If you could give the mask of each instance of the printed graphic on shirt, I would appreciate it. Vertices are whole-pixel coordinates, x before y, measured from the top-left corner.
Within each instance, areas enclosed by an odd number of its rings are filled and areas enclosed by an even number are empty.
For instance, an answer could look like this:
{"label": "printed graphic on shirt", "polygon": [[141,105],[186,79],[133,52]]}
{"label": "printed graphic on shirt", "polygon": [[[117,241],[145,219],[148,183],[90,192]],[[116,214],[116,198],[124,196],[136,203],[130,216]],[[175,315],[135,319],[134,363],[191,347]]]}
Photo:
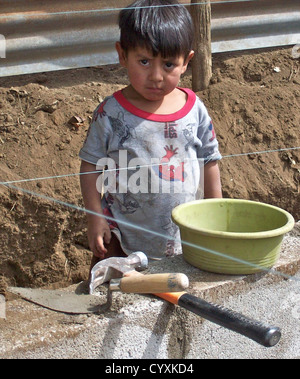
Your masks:
{"label": "printed graphic on shirt", "polygon": [[108,116],[108,118],[111,124],[113,131],[119,138],[119,148],[123,148],[123,144],[128,140],[131,138],[136,138],[136,135],[134,127],[132,127],[126,124],[124,119],[124,115],[121,111],[120,113],[119,111],[118,118],[114,118],[110,116]]}
{"label": "printed graphic on shirt", "polygon": [[176,156],[178,148],[173,149],[173,145],[168,146],[167,144],[164,148],[166,154],[161,158],[159,168],[159,172],[158,174],[160,178],[169,181],[179,181],[184,182],[184,162],[179,162],[176,158],[174,159],[172,158]]}
{"label": "printed graphic on shirt", "polygon": [[[166,236],[173,236],[175,235],[177,230],[177,226],[172,222],[171,218],[166,215],[162,215],[160,218],[161,222],[161,227],[163,231]],[[174,239],[168,239],[166,243],[165,255],[168,257],[173,256],[175,253],[175,243]]]}
{"label": "printed graphic on shirt", "polygon": [[93,121],[97,121],[98,117],[102,118],[102,117],[106,116],[106,111],[105,113],[104,107],[107,101],[105,99],[98,107],[93,117]]}
{"label": "printed graphic on shirt", "polygon": [[118,228],[118,224],[114,221],[113,220],[113,216],[109,207],[105,207],[103,210],[103,215],[105,216],[110,229],[113,229]]}
{"label": "printed graphic on shirt", "polygon": [[183,129],[183,134],[187,142],[185,145],[185,151],[189,151],[187,150],[194,145],[194,135],[193,131],[194,129],[194,125],[189,123],[185,129]]}
{"label": "printed graphic on shirt", "polygon": [[138,202],[134,197],[134,196],[129,193],[124,193],[126,194],[121,194],[118,196],[122,196],[122,204],[120,204],[120,212],[123,214],[130,214],[135,213],[140,206]]}
{"label": "printed graphic on shirt", "polygon": [[211,120],[209,127],[209,129],[212,133],[212,137],[208,140],[211,142],[216,138],[216,135],[213,124],[212,125],[212,121]]}
{"label": "printed graphic on shirt", "polygon": [[90,134],[91,130],[93,126],[93,122],[96,122],[99,116],[101,118],[105,116],[106,116],[106,111],[105,113],[104,107],[106,103],[106,100],[105,100],[98,106],[93,115],[92,121],[89,126],[84,143],[84,145],[87,141]]}
{"label": "printed graphic on shirt", "polygon": [[176,129],[177,125],[175,122],[167,122],[165,123],[164,132],[164,138],[170,138],[168,139],[177,138],[177,133]]}

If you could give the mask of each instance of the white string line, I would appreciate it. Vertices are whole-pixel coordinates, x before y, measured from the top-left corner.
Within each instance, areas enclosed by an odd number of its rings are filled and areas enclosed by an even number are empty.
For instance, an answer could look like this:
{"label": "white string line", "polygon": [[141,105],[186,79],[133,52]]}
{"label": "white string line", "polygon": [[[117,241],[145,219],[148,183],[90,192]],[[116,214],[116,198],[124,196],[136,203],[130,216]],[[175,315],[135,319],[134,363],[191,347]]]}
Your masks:
{"label": "white string line", "polygon": [[237,157],[240,156],[251,155],[267,153],[280,152],[292,150],[295,150],[300,149],[300,147],[293,147],[291,148],[284,148],[273,150],[258,151],[250,153],[240,153],[236,154],[228,155],[223,156],[223,158]]}
{"label": "white string line", "polygon": [[272,268],[269,269],[253,263],[231,256],[225,254],[202,246],[198,245],[170,236],[148,229],[132,223],[120,220],[104,215],[103,215],[67,202],[28,190],[22,188],[7,184],[6,187],[20,191],[33,196],[41,198],[45,200],[50,201],[75,210],[86,213],[112,221],[132,228],[138,230],[169,240],[181,243],[183,245],[188,246],[194,248],[203,250],[211,254],[224,258],[258,269],[267,273],[277,275],[290,280],[300,281],[300,279],[291,276],[278,271]]}
{"label": "white string line", "polygon": [[[25,14],[21,12],[13,15],[7,15],[0,16],[0,19],[6,19],[19,17],[25,15],[30,18],[42,16],[70,15],[82,14],[91,13],[100,13],[109,12],[120,11],[124,9],[144,9],[169,7],[178,6],[178,4],[167,4],[163,5],[136,7],[118,7],[94,9],[87,10],[69,11],[42,13]],[[232,3],[247,2],[252,2],[258,0],[229,0],[225,1],[214,1],[210,3],[212,4]],[[187,6],[191,6],[202,5],[207,4],[207,2],[199,2],[195,3],[180,3],[180,5]]]}
{"label": "white string line", "polygon": [[[16,180],[10,181],[0,182],[0,185],[5,185],[30,182],[46,180],[76,176],[91,174],[100,174],[104,171],[102,169],[100,170],[93,171],[78,173],[74,173],[58,175],[52,176],[40,177],[25,179]],[[247,153],[240,153],[222,156],[222,158],[229,158],[242,156],[262,154],[269,153],[281,152],[300,149],[300,147],[293,147],[291,148],[284,148],[271,150],[259,151]],[[104,172],[112,172],[124,170],[136,170],[137,168],[152,167],[159,166],[168,165],[168,162],[162,163],[141,165],[129,167],[121,167],[114,169],[108,169]],[[195,161],[199,159],[189,158],[184,161]]]}

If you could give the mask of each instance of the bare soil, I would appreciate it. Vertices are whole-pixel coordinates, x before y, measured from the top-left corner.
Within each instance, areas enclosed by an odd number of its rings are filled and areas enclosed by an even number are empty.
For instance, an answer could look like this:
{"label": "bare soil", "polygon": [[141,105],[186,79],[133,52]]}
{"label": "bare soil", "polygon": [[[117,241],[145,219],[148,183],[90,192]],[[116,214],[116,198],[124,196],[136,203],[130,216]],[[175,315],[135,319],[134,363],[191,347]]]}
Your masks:
{"label": "bare soil", "polygon": [[[292,59],[291,48],[281,48],[238,53],[213,55],[213,76],[210,87],[198,94],[206,105],[213,120],[223,158],[220,164],[224,197],[249,199],[269,203],[283,208],[291,213],[297,221],[300,217],[299,194],[300,150],[296,149],[278,152],[264,152],[279,149],[288,149],[300,146],[300,85],[299,60]],[[80,164],[78,154],[86,135],[93,110],[104,97],[127,85],[126,72],[118,65],[106,66],[11,77],[0,78],[0,172],[1,182],[78,173]],[[35,287],[60,286],[87,279],[91,254],[87,246],[85,213],[11,187],[0,186],[0,292],[4,292],[6,285]],[[15,186],[77,206],[82,206],[78,175],[16,183]],[[191,87],[191,69],[182,80],[181,87]]]}

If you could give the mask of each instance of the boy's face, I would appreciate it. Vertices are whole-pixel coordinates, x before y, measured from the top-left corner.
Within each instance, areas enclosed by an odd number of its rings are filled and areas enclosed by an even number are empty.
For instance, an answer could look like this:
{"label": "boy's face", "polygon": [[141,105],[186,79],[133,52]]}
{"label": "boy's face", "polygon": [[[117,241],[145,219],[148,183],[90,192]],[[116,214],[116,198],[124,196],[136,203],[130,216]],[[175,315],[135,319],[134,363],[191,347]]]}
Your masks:
{"label": "boy's face", "polygon": [[136,93],[146,100],[151,101],[159,101],[161,100],[175,89],[179,82],[181,75],[186,71],[188,63],[193,56],[193,52],[191,50],[189,57],[185,60],[183,56],[176,57],[165,59],[160,56],[162,55],[155,56],[145,48],[138,47],[138,48],[129,50],[127,54],[124,51],[118,42],[116,46],[118,52],[121,65],[127,69],[129,80]]}

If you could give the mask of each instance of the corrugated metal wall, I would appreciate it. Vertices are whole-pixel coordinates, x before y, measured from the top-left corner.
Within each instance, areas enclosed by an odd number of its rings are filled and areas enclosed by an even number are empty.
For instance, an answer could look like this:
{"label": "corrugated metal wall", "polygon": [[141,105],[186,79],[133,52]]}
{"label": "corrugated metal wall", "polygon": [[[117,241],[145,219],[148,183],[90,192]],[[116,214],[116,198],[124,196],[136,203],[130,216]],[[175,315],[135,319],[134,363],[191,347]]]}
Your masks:
{"label": "corrugated metal wall", "polygon": [[[73,68],[103,65],[117,62],[117,56],[114,49],[114,45],[119,35],[117,24],[117,16],[120,9],[131,3],[131,0],[63,0],[0,0],[0,72],[0,76],[6,76]],[[300,42],[300,0],[248,0],[238,1],[218,0],[212,2],[212,53],[287,45],[294,45]],[[180,1],[186,5],[190,1]],[[5,49],[5,58],[2,58]]]}

